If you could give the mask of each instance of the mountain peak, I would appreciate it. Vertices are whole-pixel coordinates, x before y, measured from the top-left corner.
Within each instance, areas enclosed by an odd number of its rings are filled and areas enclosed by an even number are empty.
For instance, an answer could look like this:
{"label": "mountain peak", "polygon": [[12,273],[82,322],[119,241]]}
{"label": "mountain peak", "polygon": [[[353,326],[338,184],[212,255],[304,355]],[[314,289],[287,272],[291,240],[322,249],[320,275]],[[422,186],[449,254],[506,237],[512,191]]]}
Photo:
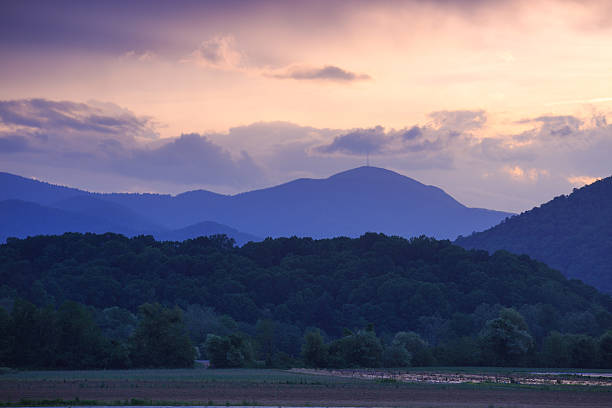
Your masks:
{"label": "mountain peak", "polygon": [[416,186],[425,186],[425,185],[409,177],[403,175],[394,171],[383,168],[370,166],[361,166],[332,175],[326,180],[335,181],[343,181],[369,183],[379,183],[391,185],[397,183],[408,184]]}
{"label": "mountain peak", "polygon": [[362,166],[340,172],[333,175],[328,178],[344,177],[367,176],[375,176],[382,177],[389,176],[402,177],[409,178],[394,171],[379,167],[369,166]]}

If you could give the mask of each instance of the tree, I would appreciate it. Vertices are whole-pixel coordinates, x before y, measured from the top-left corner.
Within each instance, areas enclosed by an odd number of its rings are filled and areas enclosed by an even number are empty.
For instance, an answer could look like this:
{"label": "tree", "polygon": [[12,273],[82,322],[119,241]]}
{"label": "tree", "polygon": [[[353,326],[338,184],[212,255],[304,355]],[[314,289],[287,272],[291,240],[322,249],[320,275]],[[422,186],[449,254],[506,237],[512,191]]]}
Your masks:
{"label": "tree", "polygon": [[10,343],[9,347],[11,356],[8,360],[14,365],[20,367],[36,368],[41,367],[55,367],[55,354],[57,342],[57,334],[55,324],[56,317],[54,310],[47,308],[39,310],[31,303],[17,298],[14,304],[10,321]]}
{"label": "tree", "polygon": [[78,369],[102,367],[104,364],[104,343],[99,329],[94,323],[92,315],[85,307],[75,302],[67,301],[61,306],[57,312],[57,322],[56,324],[58,335],[57,347],[55,352],[56,356],[56,367]]}
{"label": "tree", "polygon": [[608,330],[607,332],[602,335],[599,339],[599,351],[601,359],[602,368],[612,368],[612,330]]}
{"label": "tree", "polygon": [[571,367],[582,368],[595,368],[598,364],[598,349],[596,340],[589,336],[581,334],[579,335],[566,335],[568,339],[568,353],[570,357]]}
{"label": "tree", "polygon": [[259,358],[265,360],[267,366],[272,366],[272,357],[275,353],[277,351],[274,343],[275,337],[275,325],[273,321],[269,319],[257,320],[255,338]]}
{"label": "tree", "polygon": [[545,337],[542,346],[542,352],[541,354],[542,364],[547,367],[568,367],[571,365],[570,358],[568,351],[568,345],[564,335],[556,331],[552,331],[549,335]]}
{"label": "tree", "polygon": [[328,349],[319,330],[311,330],[306,333],[304,337],[304,342],[302,348],[302,356],[306,365],[310,367],[326,367],[328,362]]}
{"label": "tree", "polygon": [[379,367],[382,363],[382,358],[383,348],[378,338],[373,330],[360,330],[356,333],[347,335],[332,342],[329,347],[329,365],[336,367]]}
{"label": "tree", "polygon": [[240,367],[250,364],[253,360],[253,352],[251,344],[245,336],[237,333],[227,336],[220,336],[212,334],[208,334],[204,347],[206,355],[210,361],[212,367],[217,368]]}
{"label": "tree", "polygon": [[516,365],[522,363],[522,360],[533,347],[533,340],[527,329],[527,325],[521,315],[515,309],[501,309],[498,319],[488,320],[480,334],[480,339],[483,351],[484,363],[490,365]]}
{"label": "tree", "polygon": [[415,332],[410,331],[408,332],[398,332],[394,337],[392,343],[392,347],[399,347],[403,349],[412,356],[411,361],[413,366],[428,366],[433,364],[433,357],[428,344]]}
{"label": "tree", "polygon": [[384,367],[394,368],[399,367],[407,367],[411,366],[412,356],[404,347],[395,345],[391,345],[384,350],[382,359]]}
{"label": "tree", "polygon": [[4,308],[0,307],[0,366],[8,366],[8,364],[10,353],[10,346],[12,342],[11,336],[10,325],[10,319],[9,315]]}
{"label": "tree", "polygon": [[172,309],[166,308],[157,303],[153,304],[146,304],[139,306],[139,324],[131,340],[131,354],[134,367],[163,367],[172,368],[193,366],[195,355],[195,351],[187,334],[183,320],[181,310],[176,307]]}

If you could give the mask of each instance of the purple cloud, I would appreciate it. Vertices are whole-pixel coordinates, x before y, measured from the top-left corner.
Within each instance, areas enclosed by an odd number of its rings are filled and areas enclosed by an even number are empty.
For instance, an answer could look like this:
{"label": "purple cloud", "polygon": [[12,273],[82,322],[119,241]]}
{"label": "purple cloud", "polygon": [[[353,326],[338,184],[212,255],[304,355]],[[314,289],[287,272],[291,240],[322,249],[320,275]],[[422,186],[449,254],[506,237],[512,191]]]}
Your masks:
{"label": "purple cloud", "polygon": [[[0,101],[0,130],[0,148],[0,153],[4,160],[35,162],[37,166],[72,168],[82,171],[100,172],[150,181],[158,180],[187,184],[207,184],[233,186],[244,186],[262,180],[262,172],[249,155],[244,152],[235,158],[226,150],[200,134],[185,134],[165,142],[159,139],[153,122],[147,117],[138,116],[113,104],[61,102],[39,99]],[[154,144],[150,143],[152,139],[157,139]]]}
{"label": "purple cloud", "polygon": [[[540,134],[542,135],[554,137],[566,137],[578,132],[584,123],[582,120],[574,116],[568,115],[561,115],[557,116],[551,115],[546,116],[542,116],[530,119],[524,119],[516,122],[520,124],[527,124],[534,123],[540,125]],[[607,124],[605,117],[600,116],[595,118],[596,126],[606,126]]]}
{"label": "purple cloud", "polygon": [[89,104],[64,101],[54,101],[43,99],[0,101],[0,122],[9,126],[21,126],[38,130],[49,129],[56,131],[69,131],[114,134],[122,134],[132,136],[144,136],[153,137],[157,136],[152,127],[152,123],[150,117],[138,117],[128,111],[111,104]]}
{"label": "purple cloud", "polygon": [[343,135],[335,137],[333,141],[328,145],[318,147],[315,150],[322,153],[343,153],[355,155],[361,155],[369,153],[380,153],[389,142],[389,138],[385,133],[383,127],[378,126],[370,129],[361,129],[355,130]]}
{"label": "purple cloud", "polygon": [[344,82],[348,82],[370,80],[372,79],[368,74],[359,74],[345,70],[336,66],[328,65],[321,68],[316,68],[296,67],[287,69],[285,72],[277,74],[269,75],[275,78],[284,79],[307,80],[322,80]]}
{"label": "purple cloud", "polygon": [[474,111],[463,110],[459,111],[440,111],[431,113],[429,117],[433,119],[433,123],[423,126],[416,125],[398,130],[391,129],[387,131],[381,126],[368,129],[357,129],[334,138],[332,142],[314,149],[317,153],[339,153],[349,155],[379,154],[392,155],[403,155],[412,153],[427,154],[448,150],[453,143],[461,136],[466,139],[472,139],[469,131],[482,127],[486,120],[486,114],[483,110]]}

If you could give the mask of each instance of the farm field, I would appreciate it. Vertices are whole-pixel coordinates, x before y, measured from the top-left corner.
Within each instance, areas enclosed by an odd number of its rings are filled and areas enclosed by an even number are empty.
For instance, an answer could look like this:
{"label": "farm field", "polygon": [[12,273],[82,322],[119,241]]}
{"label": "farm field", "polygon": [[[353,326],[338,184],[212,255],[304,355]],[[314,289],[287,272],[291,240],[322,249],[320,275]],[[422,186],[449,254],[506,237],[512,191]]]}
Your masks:
{"label": "farm field", "polygon": [[[339,372],[238,369],[216,370],[192,369],[168,370],[37,371],[11,372],[0,376],[0,401],[6,405],[217,405],[318,406],[345,406],[467,407],[612,407],[612,387],[607,386],[612,380],[608,377],[587,377],[570,374],[552,377],[551,383],[523,384],[522,379],[548,377],[540,373],[545,370],[469,368],[425,368],[399,371],[343,370]],[[514,378],[511,383],[489,381],[456,383],[450,383],[460,376],[489,376],[500,378]],[[409,381],[413,378],[449,378],[447,382],[405,382],[389,376],[404,374]],[[593,383],[588,385],[575,385],[562,380],[582,380],[586,378]]]}

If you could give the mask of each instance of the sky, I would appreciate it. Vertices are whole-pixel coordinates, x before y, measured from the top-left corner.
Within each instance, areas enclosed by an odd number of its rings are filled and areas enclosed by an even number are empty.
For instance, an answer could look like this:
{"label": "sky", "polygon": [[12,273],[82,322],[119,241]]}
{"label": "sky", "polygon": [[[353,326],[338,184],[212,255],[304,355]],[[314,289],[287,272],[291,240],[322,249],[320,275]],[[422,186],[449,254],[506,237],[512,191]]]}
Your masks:
{"label": "sky", "polygon": [[482,0],[368,1],[100,1],[5,1],[0,2],[0,171],[95,191],[118,191],[175,193],[200,188],[231,194],[277,184],[301,177],[321,178],[368,162],[442,188],[467,206],[521,212],[612,173],[612,119],[612,2],[585,0],[486,1]]}

